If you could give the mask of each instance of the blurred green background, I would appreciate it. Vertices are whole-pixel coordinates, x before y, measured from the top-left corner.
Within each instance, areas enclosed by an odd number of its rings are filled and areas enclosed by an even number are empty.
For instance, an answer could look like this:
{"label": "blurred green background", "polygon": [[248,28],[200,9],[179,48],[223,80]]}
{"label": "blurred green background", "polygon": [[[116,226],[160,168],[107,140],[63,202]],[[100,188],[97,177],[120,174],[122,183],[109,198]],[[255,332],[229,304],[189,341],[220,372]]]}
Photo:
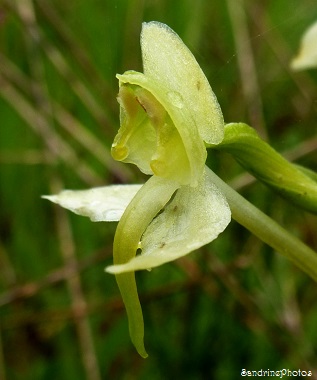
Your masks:
{"label": "blurred green background", "polygon": [[[166,23],[178,33],[194,54],[209,80],[222,108],[226,122],[243,121],[255,127],[263,137],[288,158],[316,171],[317,70],[295,73],[289,70],[290,59],[296,54],[302,33],[317,17],[316,0],[80,0],[1,0],[0,5],[0,380],[7,380],[194,379],[238,379],[243,368],[250,370],[271,369],[312,370],[317,380],[317,318],[316,283],[233,221],[222,235],[210,245],[182,259],[149,272],[139,272],[137,278],[145,319],[145,343],[150,357],[145,360],[138,356],[130,341],[125,311],[113,276],[104,273],[104,267],[112,262],[112,243],[116,223],[95,223],[65,211],[39,197],[43,194],[55,193],[63,188],[81,189],[115,183],[142,183],[146,179],[135,167],[119,164],[111,160],[110,146],[118,128],[117,81],[114,74],[130,69],[142,71],[139,38],[142,21],[156,20]],[[317,249],[316,216],[302,212],[248,176],[228,154],[211,152],[207,162],[219,175],[260,208],[313,248]]]}

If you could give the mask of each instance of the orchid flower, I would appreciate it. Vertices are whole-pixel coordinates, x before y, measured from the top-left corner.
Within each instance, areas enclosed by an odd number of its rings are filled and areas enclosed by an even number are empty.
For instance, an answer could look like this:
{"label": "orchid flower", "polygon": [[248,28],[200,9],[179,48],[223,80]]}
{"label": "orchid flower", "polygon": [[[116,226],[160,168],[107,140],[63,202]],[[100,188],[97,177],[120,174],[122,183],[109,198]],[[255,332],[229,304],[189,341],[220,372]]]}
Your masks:
{"label": "orchid flower", "polygon": [[231,218],[230,210],[226,200],[222,193],[211,181],[205,171],[206,147],[220,143],[224,135],[224,123],[222,113],[216,98],[204,74],[192,54],[177,34],[166,25],[157,22],[143,23],[141,35],[141,43],[144,73],[129,71],[117,76],[119,80],[120,127],[112,146],[112,154],[115,160],[136,164],[142,172],[152,177],[143,185],[116,185],[83,191],[64,191],[57,195],[44,197],[78,214],[90,217],[92,221],[119,221],[114,240],[113,251],[114,264],[106,268],[107,272],[115,274],[117,281],[128,315],[130,336],[140,355],[147,356],[144,346],[144,329],[143,318],[135,280],[135,271],[152,268],[179,258],[214,240],[227,226]]}
{"label": "orchid flower", "polygon": [[299,51],[297,55],[291,62],[291,68],[294,70],[301,70],[306,69],[313,68],[317,66],[317,20],[306,30],[302,37]]}

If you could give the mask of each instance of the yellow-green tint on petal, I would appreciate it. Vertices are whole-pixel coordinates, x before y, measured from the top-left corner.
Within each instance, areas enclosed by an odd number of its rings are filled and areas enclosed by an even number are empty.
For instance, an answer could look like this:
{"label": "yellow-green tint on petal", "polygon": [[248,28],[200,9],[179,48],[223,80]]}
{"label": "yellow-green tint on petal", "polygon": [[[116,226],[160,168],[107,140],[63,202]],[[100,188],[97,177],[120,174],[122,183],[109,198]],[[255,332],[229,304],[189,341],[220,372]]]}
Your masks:
{"label": "yellow-green tint on petal", "polygon": [[150,160],[156,149],[156,136],[155,131],[143,107],[138,100],[133,88],[129,86],[124,85],[120,86],[118,99],[120,104],[120,120],[121,126],[113,142],[111,152],[114,159],[134,164],[138,166],[140,170],[146,174],[153,174],[149,164]]}
{"label": "yellow-green tint on petal", "polygon": [[157,149],[152,158],[150,165],[153,173],[164,178],[174,179],[180,183],[188,183],[188,178],[190,178],[190,170],[189,161],[183,144],[178,132],[168,116],[165,123],[159,127],[157,135]]}
{"label": "yellow-green tint on petal", "polygon": [[166,25],[155,21],[142,24],[141,40],[144,74],[152,79],[166,89],[169,99],[175,106],[189,111],[202,139],[208,144],[218,144],[223,138],[223,132],[224,124],[222,112],[216,97],[212,90],[208,81],[192,53],[183,42],[179,36],[170,28]]}
{"label": "yellow-green tint on petal", "polygon": [[[178,181],[182,184],[191,184],[195,187],[202,174],[207,155],[205,145],[199,133],[196,125],[193,119],[191,111],[185,107],[181,108],[176,104],[170,101],[172,95],[168,95],[169,91],[143,74],[133,71],[129,71],[121,75],[117,75],[121,85],[125,84],[136,85],[146,91],[144,93],[150,93],[167,113],[168,117],[165,118],[165,123],[169,128],[160,129],[158,125],[155,126],[159,137],[161,130],[162,132],[161,146],[160,149],[164,148],[164,144],[169,145],[170,154],[166,155],[167,160],[158,160],[160,164],[164,164],[172,170],[172,178]],[[162,135],[167,132],[173,136],[176,140],[171,143]],[[178,161],[177,166],[171,160],[175,160],[176,157]],[[171,127],[176,127],[173,133]]]}
{"label": "yellow-green tint on petal", "polygon": [[166,111],[162,106],[150,92],[138,86],[134,86],[135,90],[134,92],[138,102],[139,102],[147,114],[151,124],[156,132],[156,150],[150,161],[150,167],[155,175],[165,178],[169,178],[179,182],[180,183],[188,183],[188,179],[190,176],[190,170],[189,161],[181,138],[177,129],[174,125],[170,117]]}
{"label": "yellow-green tint on petal", "polygon": [[166,178],[171,178],[181,183],[188,183],[190,176],[190,167],[188,158],[181,138],[171,119],[166,111],[150,92],[139,86],[126,84],[120,82],[120,88],[118,98],[120,105],[121,126],[114,140],[112,147],[112,156],[117,160],[137,165],[141,171],[147,174],[154,174]]}
{"label": "yellow-green tint on petal", "polygon": [[[113,250],[114,265],[124,264],[135,257],[143,233],[152,220],[165,205],[179,186],[176,182],[160,178],[153,175],[142,187],[131,201],[124,213],[118,225],[115,236]],[[147,355],[144,346],[144,325],[141,307],[138,296],[134,273],[121,274],[116,276],[117,281],[126,309],[128,315],[130,336],[133,343],[141,356],[146,357]]]}
{"label": "yellow-green tint on petal", "polygon": [[113,273],[120,273],[145,269],[149,269],[181,257],[202,246],[212,241],[226,228],[230,221],[231,217],[231,213],[225,198],[212,182],[204,175],[197,187],[184,186],[177,190],[176,194],[164,209],[151,223],[145,231],[141,240],[141,245],[142,253],[124,264],[108,267],[107,271]]}
{"label": "yellow-green tint on petal", "polygon": [[301,41],[300,45],[300,49],[298,55],[292,60],[291,64],[291,68],[295,70],[301,70],[314,67],[317,67],[317,22],[310,26],[304,34]]}

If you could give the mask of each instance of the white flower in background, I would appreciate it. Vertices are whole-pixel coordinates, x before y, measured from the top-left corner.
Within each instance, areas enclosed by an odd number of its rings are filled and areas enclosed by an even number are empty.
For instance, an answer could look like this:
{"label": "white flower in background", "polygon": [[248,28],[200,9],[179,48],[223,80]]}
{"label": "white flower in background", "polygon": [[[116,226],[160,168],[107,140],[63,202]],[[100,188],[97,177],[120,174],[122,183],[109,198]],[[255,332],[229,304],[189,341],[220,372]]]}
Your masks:
{"label": "white flower in background", "polygon": [[292,60],[291,64],[291,68],[295,70],[301,70],[310,68],[317,67],[317,22],[316,22],[308,28],[304,34],[302,38],[298,55]]}

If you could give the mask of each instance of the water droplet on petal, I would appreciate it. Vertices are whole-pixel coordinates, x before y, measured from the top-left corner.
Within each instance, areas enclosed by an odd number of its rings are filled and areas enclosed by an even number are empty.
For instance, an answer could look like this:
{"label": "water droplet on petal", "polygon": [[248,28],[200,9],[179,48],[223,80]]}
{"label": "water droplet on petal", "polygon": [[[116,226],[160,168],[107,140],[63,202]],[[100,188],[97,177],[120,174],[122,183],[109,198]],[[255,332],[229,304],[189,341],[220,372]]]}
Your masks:
{"label": "water droplet on petal", "polygon": [[128,155],[129,151],[127,147],[126,146],[118,145],[112,145],[112,147],[111,152],[114,159],[120,161],[124,160]]}
{"label": "water droplet on petal", "polygon": [[180,108],[180,109],[184,107],[184,103],[183,98],[179,92],[173,91],[169,91],[167,94],[167,96],[169,100],[175,107]]}

